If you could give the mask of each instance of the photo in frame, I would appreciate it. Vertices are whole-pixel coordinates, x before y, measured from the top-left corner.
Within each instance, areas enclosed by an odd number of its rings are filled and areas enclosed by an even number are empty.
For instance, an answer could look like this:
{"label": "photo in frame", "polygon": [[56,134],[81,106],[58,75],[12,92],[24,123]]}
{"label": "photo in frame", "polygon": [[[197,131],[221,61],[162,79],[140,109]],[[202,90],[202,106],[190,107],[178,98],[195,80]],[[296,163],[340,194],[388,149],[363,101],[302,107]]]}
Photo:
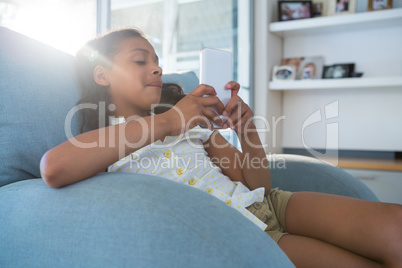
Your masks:
{"label": "photo in frame", "polygon": [[284,81],[295,80],[296,75],[296,71],[294,66],[284,65],[281,66],[277,65],[273,67],[272,81]]}
{"label": "photo in frame", "polygon": [[354,73],[355,65],[354,63],[346,63],[344,64],[336,64],[328,66],[324,66],[324,69],[322,78],[325,79],[335,79],[340,78],[355,77]]}
{"label": "photo in frame", "polygon": [[356,1],[358,0],[329,0],[328,11],[328,16],[337,15],[348,14],[352,14],[356,12]]}
{"label": "photo in frame", "polygon": [[304,67],[302,71],[302,75],[301,79],[313,79],[314,75],[314,68],[312,67]]}
{"label": "photo in frame", "polygon": [[324,62],[324,58],[321,56],[313,56],[309,57],[304,57],[286,58],[282,59],[281,65],[288,65],[295,66],[296,74],[296,78],[294,79],[321,79],[323,72]]}
{"label": "photo in frame", "polygon": [[387,9],[391,9],[393,5],[393,1],[391,0],[369,0],[368,5],[368,11],[373,11]]}
{"label": "photo in frame", "polygon": [[312,2],[313,1],[278,1],[279,21],[285,21],[302,19],[311,18],[313,17]]}

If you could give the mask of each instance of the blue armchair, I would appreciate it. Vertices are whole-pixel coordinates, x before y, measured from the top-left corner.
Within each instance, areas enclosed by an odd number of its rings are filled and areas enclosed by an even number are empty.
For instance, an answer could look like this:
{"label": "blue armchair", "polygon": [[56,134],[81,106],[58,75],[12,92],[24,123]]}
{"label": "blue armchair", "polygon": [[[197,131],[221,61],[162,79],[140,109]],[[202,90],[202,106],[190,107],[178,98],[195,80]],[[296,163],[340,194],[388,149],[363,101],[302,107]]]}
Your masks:
{"label": "blue armchair", "polygon": [[[74,58],[70,56],[5,28],[0,28],[0,226],[0,267],[293,267],[292,263],[269,236],[240,214],[212,196],[196,189],[157,177],[124,173],[101,173],[87,180],[59,189],[51,189],[40,179],[39,163],[41,156],[49,149],[65,141],[68,137],[65,131],[66,116],[79,98],[79,92],[73,68]],[[291,155],[280,155],[286,162],[286,169],[272,168],[273,186],[292,191],[320,191],[366,199],[377,200],[370,190],[351,176],[337,168],[310,158]],[[164,81],[178,82],[188,90],[194,88],[199,81],[193,72],[179,73],[163,76]],[[72,116],[72,135],[78,134],[80,117]]]}

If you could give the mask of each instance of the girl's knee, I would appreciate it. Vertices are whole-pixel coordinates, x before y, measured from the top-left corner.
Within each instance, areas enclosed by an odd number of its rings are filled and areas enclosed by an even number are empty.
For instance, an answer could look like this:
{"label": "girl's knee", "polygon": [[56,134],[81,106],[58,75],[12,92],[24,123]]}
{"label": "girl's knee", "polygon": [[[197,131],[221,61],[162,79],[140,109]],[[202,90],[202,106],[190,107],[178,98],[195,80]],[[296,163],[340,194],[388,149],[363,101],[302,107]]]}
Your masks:
{"label": "girl's knee", "polygon": [[384,226],[380,227],[382,232],[384,233],[385,244],[387,245],[387,249],[384,254],[385,254],[384,259],[384,263],[390,265],[392,268],[392,264],[398,263],[402,263],[402,255],[400,254],[402,251],[402,205],[394,204],[384,204],[384,210],[386,217],[384,220]]}

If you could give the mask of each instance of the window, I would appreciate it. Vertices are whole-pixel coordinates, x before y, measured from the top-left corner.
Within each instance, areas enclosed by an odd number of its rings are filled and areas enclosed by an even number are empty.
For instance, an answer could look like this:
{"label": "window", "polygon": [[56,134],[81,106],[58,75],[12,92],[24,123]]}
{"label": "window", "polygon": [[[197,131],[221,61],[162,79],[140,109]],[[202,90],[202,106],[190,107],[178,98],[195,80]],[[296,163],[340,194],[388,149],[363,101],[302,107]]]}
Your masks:
{"label": "window", "polygon": [[233,15],[235,7],[232,4],[233,0],[207,0],[189,1],[167,0],[130,1],[120,0],[111,0],[111,28],[114,29],[122,27],[138,27],[147,35],[153,44],[161,60],[161,64],[165,72],[171,72],[183,70],[192,70],[198,72],[199,64],[198,60],[199,52],[203,47],[210,47],[227,50],[233,52],[235,45],[234,32],[237,30],[233,24]]}
{"label": "window", "polygon": [[74,55],[79,48],[89,39],[96,35],[96,0],[57,0],[53,1],[45,0],[10,0],[4,1],[0,0],[0,26],[6,27],[40,41],[70,54]]}

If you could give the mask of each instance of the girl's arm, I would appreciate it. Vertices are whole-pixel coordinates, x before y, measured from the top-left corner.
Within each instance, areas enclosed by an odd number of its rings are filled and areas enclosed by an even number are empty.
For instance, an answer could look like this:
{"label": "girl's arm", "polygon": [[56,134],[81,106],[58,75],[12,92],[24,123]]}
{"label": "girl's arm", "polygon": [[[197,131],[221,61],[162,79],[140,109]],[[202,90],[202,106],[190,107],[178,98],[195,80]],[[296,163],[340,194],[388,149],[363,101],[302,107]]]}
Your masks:
{"label": "girl's arm", "polygon": [[47,184],[53,188],[57,188],[77,182],[90,177],[100,172],[106,171],[107,167],[138,149],[151,143],[153,137],[156,141],[168,134],[168,121],[162,116],[154,116],[155,124],[162,127],[155,129],[154,137],[150,134],[151,116],[137,120],[128,121],[124,123],[86,132],[66,141],[50,150],[45,153],[42,158],[40,164],[40,168],[42,177]]}
{"label": "girl's arm", "polygon": [[[174,106],[176,107],[168,111],[159,115],[151,116],[129,120],[124,123],[99,129],[86,132],[68,140],[48,151],[43,155],[40,164],[40,170],[42,178],[50,187],[57,188],[77,182],[88,178],[100,172],[104,172],[111,164],[143,147],[168,135],[172,136],[177,135],[200,124],[205,124],[205,121],[213,120],[216,115],[208,106],[215,106],[219,111],[223,112],[223,105],[216,96],[202,97],[205,95],[216,95],[215,90],[211,87],[204,85],[200,85]],[[221,124],[220,119],[215,119],[216,124]]]}
{"label": "girl's arm", "polygon": [[204,145],[205,149],[213,162],[222,169],[223,174],[229,177],[233,181],[239,181],[249,188],[251,190],[262,187],[265,187],[265,193],[269,193],[271,186],[271,180],[268,161],[265,152],[263,148],[259,148],[255,145],[262,145],[256,132],[245,135],[238,133],[243,152],[241,152],[227,141],[219,132],[215,131]]}
{"label": "girl's arm", "polygon": [[224,113],[230,114],[230,117],[223,127],[230,127],[235,130],[239,138],[243,152],[239,151],[225,140],[218,132],[214,132],[205,145],[206,150],[213,161],[216,164],[222,169],[223,173],[229,177],[234,181],[239,181],[246,185],[251,190],[261,187],[265,187],[265,194],[269,193],[271,186],[271,180],[269,168],[269,163],[255,127],[254,123],[252,122],[253,114],[252,110],[237,95],[240,85],[234,82],[229,82],[227,88],[232,90],[233,94],[231,99],[225,108]]}

